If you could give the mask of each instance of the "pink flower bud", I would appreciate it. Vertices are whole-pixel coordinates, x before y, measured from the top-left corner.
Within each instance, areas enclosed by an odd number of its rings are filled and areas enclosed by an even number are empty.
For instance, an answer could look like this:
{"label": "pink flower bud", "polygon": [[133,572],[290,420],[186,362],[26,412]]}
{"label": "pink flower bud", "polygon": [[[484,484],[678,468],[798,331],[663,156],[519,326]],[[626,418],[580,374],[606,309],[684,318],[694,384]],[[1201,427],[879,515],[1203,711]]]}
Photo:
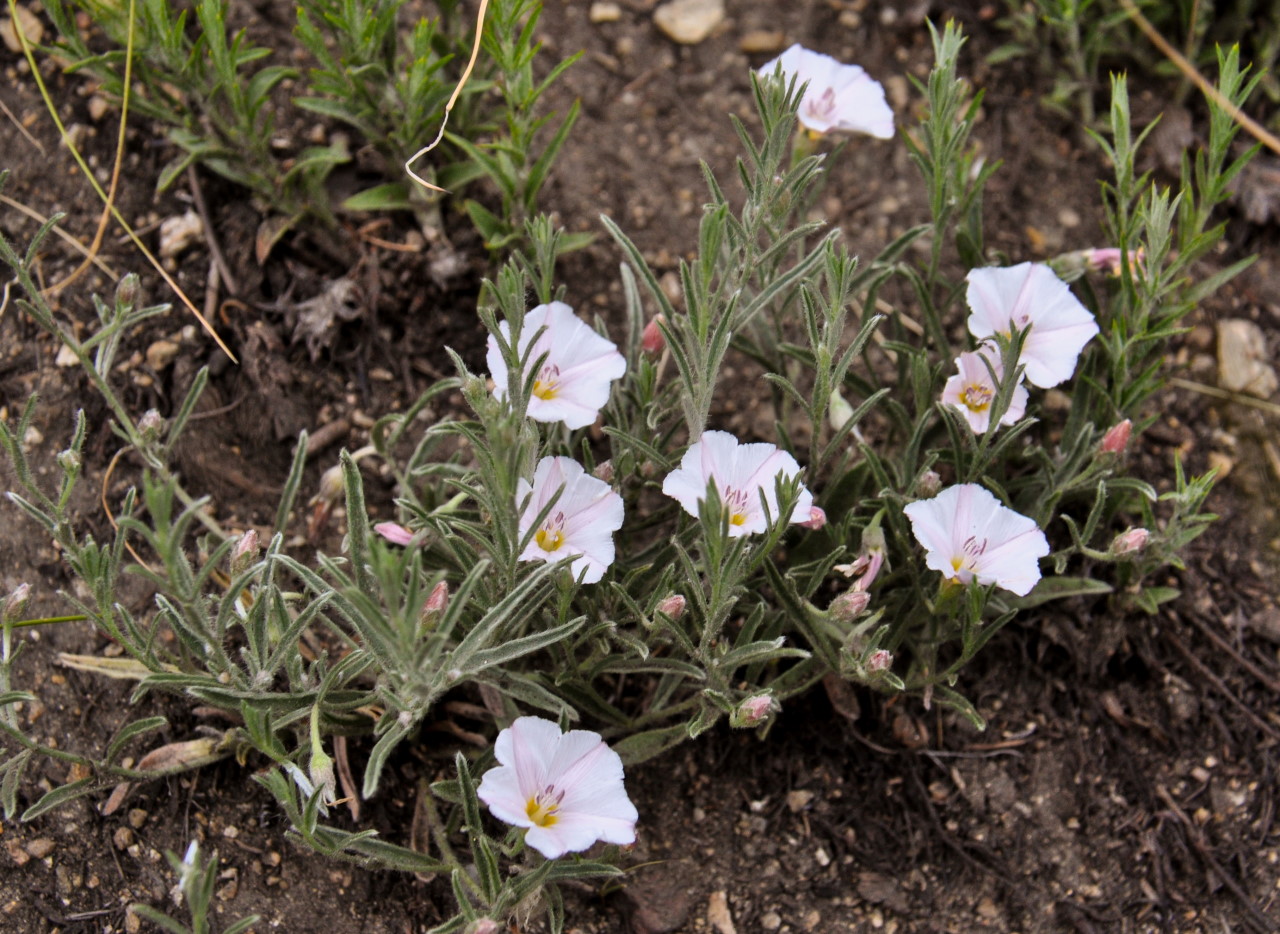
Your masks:
{"label": "pink flower bud", "polygon": [[866,663],[866,670],[871,673],[887,670],[891,665],[893,661],[893,655],[886,650],[880,649],[871,654]]}
{"label": "pink flower bud", "polygon": [[931,470],[927,470],[920,478],[917,484],[917,496],[922,499],[930,499],[937,495],[941,489],[941,476],[935,471]]}
{"label": "pink flower bud", "polygon": [[1132,424],[1131,419],[1125,419],[1109,429],[1105,434],[1102,441],[1100,450],[1104,453],[1120,454],[1124,452],[1130,439]]}
{"label": "pink flower bud", "polygon": [[465,928],[464,934],[500,934],[502,928],[498,922],[488,918],[480,918],[473,922]]}
{"label": "pink flower bud", "polygon": [[1111,547],[1111,551],[1114,556],[1122,556],[1138,552],[1144,548],[1149,538],[1149,532],[1144,528],[1131,528],[1116,536]]}
{"label": "pink flower bud", "polygon": [[780,705],[770,695],[762,694],[743,699],[730,716],[731,727],[739,728],[752,728],[761,724],[780,709]]}
{"label": "pink flower bud", "polygon": [[230,568],[233,576],[237,576],[248,570],[258,558],[259,550],[258,536],[255,529],[250,529],[241,535],[233,549],[230,559]]}
{"label": "pink flower bud", "polygon": [[642,332],[641,345],[643,352],[651,356],[655,356],[662,352],[665,346],[665,339],[659,325],[666,323],[665,315],[659,314],[648,322]]}
{"label": "pink flower bud", "polygon": [[449,599],[449,587],[447,581],[439,581],[432,590],[425,603],[423,609],[423,613],[443,613],[447,607]]}
{"label": "pink flower bud", "polygon": [[155,408],[149,410],[138,420],[137,429],[146,443],[154,443],[159,439],[165,424],[164,419]]}
{"label": "pink flower bud", "polygon": [[388,541],[394,544],[403,546],[409,544],[413,537],[413,533],[405,527],[393,522],[381,522],[374,525],[374,531]]}
{"label": "pink flower bud", "polygon": [[607,460],[598,464],[593,471],[593,476],[607,484],[611,484],[615,475],[615,469],[612,460]]}
{"label": "pink flower bud", "polygon": [[830,605],[828,613],[837,621],[843,623],[848,623],[852,622],[867,609],[870,603],[870,594],[864,590],[855,588],[835,598]]}
{"label": "pink flower bud", "polygon": [[665,614],[673,620],[678,620],[684,615],[686,608],[686,598],[678,594],[673,594],[663,599],[657,606],[657,611]]}
{"label": "pink flower bud", "polygon": [[[1083,255],[1086,265],[1091,269],[1097,271],[1105,271],[1114,276],[1121,276],[1123,251],[1116,247],[1083,250]],[[1144,252],[1141,248],[1129,253],[1129,262],[1132,269],[1140,265],[1144,257]]]}
{"label": "pink flower bud", "polygon": [[827,519],[825,511],[816,505],[811,508],[809,519],[797,524],[805,528],[816,530],[822,529],[826,525]]}

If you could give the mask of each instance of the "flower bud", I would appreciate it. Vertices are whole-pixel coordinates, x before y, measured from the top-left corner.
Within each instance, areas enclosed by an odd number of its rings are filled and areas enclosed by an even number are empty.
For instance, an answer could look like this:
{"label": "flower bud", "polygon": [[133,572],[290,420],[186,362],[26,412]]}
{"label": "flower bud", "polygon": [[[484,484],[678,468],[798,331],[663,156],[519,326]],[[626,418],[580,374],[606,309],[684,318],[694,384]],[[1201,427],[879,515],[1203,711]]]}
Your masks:
{"label": "flower bud", "polygon": [[413,537],[413,533],[403,526],[393,522],[381,522],[374,525],[374,531],[384,539],[394,544],[403,546],[409,544]]}
{"label": "flower bud", "polygon": [[851,623],[866,610],[870,603],[870,595],[866,590],[855,588],[835,598],[830,605],[828,612],[832,618],[841,623]]}
{"label": "flower bud", "polygon": [[447,608],[449,600],[449,587],[447,582],[442,580],[434,586],[423,606],[420,617],[420,622],[423,627],[428,628],[433,627]]}
{"label": "flower bud", "polygon": [[1103,438],[1100,449],[1102,453],[1120,454],[1124,452],[1130,439],[1132,424],[1131,419],[1124,419],[1106,432]]}
{"label": "flower bud", "polygon": [[872,653],[865,663],[866,670],[870,673],[874,673],[886,670],[890,667],[893,661],[893,654],[886,650],[881,649]]}
{"label": "flower bud", "polygon": [[341,465],[334,465],[326,470],[321,477],[318,491],[315,497],[315,501],[331,505],[337,502],[343,491],[344,481]]}
{"label": "flower bud", "polygon": [[643,329],[641,340],[641,347],[643,352],[651,356],[657,356],[665,347],[665,337],[659,325],[666,323],[665,315],[659,314],[649,321]]}
{"label": "flower bud", "polygon": [[140,293],[140,280],[136,274],[130,273],[120,280],[115,293],[115,301],[117,306],[123,308],[133,308],[139,303]]}
{"label": "flower bud", "polygon": [[18,620],[24,612],[30,597],[30,586],[25,582],[18,585],[6,598],[0,611],[0,621],[7,624]]}
{"label": "flower bud", "polygon": [[78,474],[82,465],[82,461],[80,456],[75,450],[68,448],[59,453],[56,457],[56,461],[60,469],[66,474]]}
{"label": "flower bud", "polygon": [[831,391],[828,401],[828,423],[833,431],[839,431],[854,416],[854,410],[850,403],[845,399],[838,389]]}
{"label": "flower bud", "polygon": [[684,615],[686,608],[686,598],[678,594],[673,594],[660,601],[656,609],[660,612],[677,621]]}
{"label": "flower bud", "polygon": [[916,488],[917,496],[922,499],[929,499],[934,497],[941,491],[941,477],[936,471],[928,470],[920,477]]}
{"label": "flower bud", "polygon": [[826,525],[827,521],[826,513],[821,507],[813,506],[810,511],[810,515],[807,521],[796,523],[802,527],[814,530],[822,529]]}
{"label": "flower bud", "polygon": [[1111,546],[1111,553],[1115,556],[1121,556],[1135,553],[1143,549],[1149,540],[1149,532],[1144,528],[1131,528],[1116,536]]}
{"label": "flower bud", "polygon": [[464,930],[464,934],[500,934],[502,929],[499,923],[489,918],[479,918],[467,926]]}
{"label": "flower bud", "polygon": [[607,460],[598,464],[593,471],[593,476],[607,484],[612,484],[615,473],[615,469],[612,460]]}
{"label": "flower bud", "polygon": [[139,420],[137,426],[140,435],[145,444],[154,444],[159,440],[166,422],[155,408],[147,410]]}
{"label": "flower bud", "polygon": [[766,694],[762,694],[747,698],[740,702],[730,716],[730,725],[735,728],[753,728],[763,723],[780,710],[780,706],[772,696]]}
{"label": "flower bud", "polygon": [[260,551],[257,533],[255,529],[250,529],[242,534],[234,547],[230,559],[230,569],[233,577],[238,576],[248,570],[256,561]]}

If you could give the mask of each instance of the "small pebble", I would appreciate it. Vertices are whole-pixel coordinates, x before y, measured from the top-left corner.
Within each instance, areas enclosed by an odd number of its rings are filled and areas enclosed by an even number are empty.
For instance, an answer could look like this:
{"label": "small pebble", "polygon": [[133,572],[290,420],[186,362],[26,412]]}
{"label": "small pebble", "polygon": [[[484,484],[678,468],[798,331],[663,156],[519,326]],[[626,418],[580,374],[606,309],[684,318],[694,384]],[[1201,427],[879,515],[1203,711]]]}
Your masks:
{"label": "small pebble", "polygon": [[28,854],[37,859],[42,859],[48,856],[53,852],[55,845],[51,839],[47,838],[39,838],[28,842],[25,848]]}
{"label": "small pebble", "polygon": [[128,827],[118,827],[113,835],[113,845],[119,850],[126,850],[134,843],[134,835],[132,830]]}
{"label": "small pebble", "polygon": [[739,47],[742,52],[749,54],[763,54],[780,52],[785,47],[785,34],[779,30],[770,30],[756,29],[745,33],[740,40]]}
{"label": "small pebble", "polygon": [[591,22],[596,24],[616,22],[622,17],[622,11],[618,3],[608,2],[594,2],[589,9],[589,18]]}
{"label": "small pebble", "polygon": [[724,0],[673,0],[655,9],[654,22],[667,37],[680,44],[693,45],[706,40],[725,17]]}
{"label": "small pebble", "polygon": [[131,827],[136,830],[141,828],[146,822],[149,816],[147,811],[139,808],[134,808],[129,810],[127,817],[128,822]]}

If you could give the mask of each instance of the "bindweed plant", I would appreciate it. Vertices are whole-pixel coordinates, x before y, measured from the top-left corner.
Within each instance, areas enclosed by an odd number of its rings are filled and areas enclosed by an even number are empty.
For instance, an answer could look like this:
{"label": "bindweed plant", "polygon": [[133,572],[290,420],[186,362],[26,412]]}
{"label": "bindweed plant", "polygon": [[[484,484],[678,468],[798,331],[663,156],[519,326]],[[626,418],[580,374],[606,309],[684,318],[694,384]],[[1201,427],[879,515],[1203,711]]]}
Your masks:
{"label": "bindweed plant", "polygon": [[[304,220],[336,226],[336,211],[416,210],[430,230],[440,227],[437,197],[408,177],[405,162],[442,128],[448,104],[451,129],[438,164],[417,167],[431,183],[453,190],[487,176],[501,196],[497,214],[471,200],[467,210],[480,233],[495,250],[521,237],[524,222],[535,214],[539,193],[578,114],[576,103],[546,140],[539,132],[553,117],[539,111],[543,95],[575,58],[560,61],[541,81],[533,78],[539,44],[533,38],[541,6],[534,0],[492,0],[485,23],[472,23],[455,0],[437,2],[438,18],[406,23],[405,0],[305,0],[297,5],[296,34],[312,65],[302,69],[272,61],[278,54],[228,23],[228,0],[198,0],[189,11],[164,0],[111,4],[88,0],[53,0],[45,6],[59,37],[46,51],[98,82],[109,97],[122,103],[130,77],[129,107],[163,126],[179,153],[160,173],[157,188],[165,191],[190,165],[199,165],[250,190],[260,211],[280,218],[263,230],[274,239]],[[304,146],[281,138],[277,125],[286,100],[299,109],[341,123],[375,154],[383,180],[333,205],[327,181],[335,168],[353,162],[353,143],[345,133],[333,133],[328,144]],[[460,82],[471,54],[474,28],[483,28],[484,55],[468,80]],[[104,52],[77,26],[76,12],[87,14],[109,46]],[[564,237],[563,248],[583,245],[582,237]]]}
{"label": "bindweed plant", "polygon": [[[1197,282],[1192,264],[1222,238],[1212,213],[1250,153],[1229,162],[1232,122],[1215,110],[1207,150],[1188,161],[1179,192],[1162,191],[1136,172],[1124,81],[1114,83],[1109,152],[1116,178],[1102,189],[1110,246],[1039,263],[987,264],[980,193],[997,166],[980,164],[968,137],[979,100],[958,75],[963,36],[953,25],[933,34],[936,65],[923,83],[922,123],[904,129],[931,215],[861,262],[803,212],[826,180],[823,131],[891,137],[882,90],[861,70],[794,48],[750,77],[760,126],[734,121],[744,152],[733,169],[741,190],[704,165],[708,202],[674,299],[619,224],[602,220],[621,252],[626,336],[615,345],[604,323],[580,318],[555,273],[565,236],[545,215],[532,216],[480,299],[478,314],[488,333],[485,377],[454,356],[457,373],[373,427],[370,448],[395,480],[397,522],[372,523],[358,457],[345,452],[330,476],[346,500],[343,549],[306,562],[285,547],[307,448],[302,438],[270,533],[224,533],[167,466],[204,379],[166,422],[157,412],[133,421],[112,384],[110,361],[120,334],[147,313],[126,281],[92,333],[78,336],[46,303],[29,272],[42,232],[24,257],[0,238],[0,251],[26,293],[23,310],[72,349],[107,402],[122,442],[142,455],[143,477],[118,505],[117,534],[102,545],[77,531],[67,505],[80,469],[84,419],[79,419],[54,492],[45,491],[22,446],[35,402],[0,437],[20,485],[9,497],[50,535],[88,588],[77,609],[121,648],[126,660],[75,658],[75,665],[137,679],[136,695],[165,690],[233,714],[237,725],[167,753],[169,771],[235,755],[276,798],[299,842],[333,857],[448,878],[458,911],[436,931],[495,931],[504,919],[546,913],[553,931],[565,924],[557,882],[615,876],[615,850],[596,861],[577,854],[632,843],[639,815],[622,787],[622,771],[722,723],[766,733],[790,700],[828,677],[955,708],[979,726],[983,718],[963,693],[963,668],[1018,613],[1055,600],[1105,597],[1152,612],[1173,593],[1146,583],[1212,520],[1201,508],[1213,478],[1176,475],[1170,492],[1126,474],[1126,451],[1161,380],[1159,362],[1182,317],[1244,264]],[[452,774],[418,790],[427,840],[395,841],[331,816],[339,796],[375,796],[396,775],[398,754],[448,694],[476,696],[500,729],[491,753],[456,757]],[[29,698],[11,683],[23,593],[6,603],[0,678],[0,730],[17,749],[0,784],[7,815],[18,814],[23,767],[37,753],[73,760],[81,776],[22,809],[24,817],[150,771],[124,768],[120,756],[164,720],[135,720],[93,755],[53,749],[24,733],[13,706]],[[750,375],[776,414],[773,438],[741,438],[726,428],[723,379],[728,361]],[[1231,51],[1222,56],[1219,90],[1239,106],[1256,84]],[[121,573],[142,575],[156,591],[153,608],[126,607],[115,595]],[[457,389],[469,411],[447,413],[443,400]],[[513,86],[511,101],[537,99],[537,86]],[[511,829],[493,836],[480,806]],[[1067,395],[1070,406],[1046,406],[1046,389]]]}

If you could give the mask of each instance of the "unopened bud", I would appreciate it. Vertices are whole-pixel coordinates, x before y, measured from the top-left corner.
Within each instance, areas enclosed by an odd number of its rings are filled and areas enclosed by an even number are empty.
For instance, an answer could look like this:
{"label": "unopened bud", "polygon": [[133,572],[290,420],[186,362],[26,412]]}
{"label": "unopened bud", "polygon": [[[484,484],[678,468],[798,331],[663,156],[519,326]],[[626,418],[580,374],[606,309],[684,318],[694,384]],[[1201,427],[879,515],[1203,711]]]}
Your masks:
{"label": "unopened bud", "polygon": [[0,617],[5,625],[17,621],[24,612],[30,597],[30,586],[25,582],[18,585],[6,598],[0,611]]}
{"label": "unopened bud", "polygon": [[343,491],[344,481],[341,465],[334,465],[325,471],[321,477],[318,491],[313,501],[331,506],[336,503]]}
{"label": "unopened bud", "polygon": [[838,389],[831,391],[828,401],[828,422],[833,431],[839,431],[854,416],[854,410],[850,403],[845,399]]}
{"label": "unopened bud", "polygon": [[144,443],[153,444],[159,440],[165,426],[165,421],[155,408],[148,410],[139,420],[137,426],[140,435]]}
{"label": "unopened bud", "polygon": [[1130,419],[1125,419],[1112,427],[1106,432],[1103,438],[1100,449],[1104,453],[1119,454],[1124,452],[1129,442],[1132,428],[1132,423]]}
{"label": "unopened bud", "polygon": [[665,338],[660,326],[666,323],[665,315],[659,314],[648,322],[642,332],[641,345],[642,351],[651,356],[655,356],[662,352],[665,346]]}
{"label": "unopened bud", "polygon": [[56,461],[60,469],[66,474],[78,474],[82,465],[82,461],[80,456],[75,450],[68,448],[59,453],[56,457]]}
{"label": "unopened bud", "polygon": [[598,464],[593,471],[593,475],[598,479],[607,484],[611,484],[615,474],[615,469],[612,460],[607,460]]}
{"label": "unopened bud", "polygon": [[374,525],[374,531],[384,539],[394,544],[403,546],[409,544],[413,537],[413,533],[403,526],[393,522],[381,522]]}
{"label": "unopened bud", "polygon": [[115,300],[118,307],[129,308],[137,306],[140,296],[140,280],[136,274],[130,273],[120,280],[115,293]]}
{"label": "unopened bud", "polygon": [[867,591],[855,588],[835,598],[830,605],[828,613],[838,622],[845,623],[851,623],[866,610],[870,603],[871,596]]}
{"label": "unopened bud", "polygon": [[735,728],[753,728],[764,722],[781,709],[778,703],[771,695],[763,694],[747,698],[740,702],[730,716],[730,725]]}
{"label": "unopened bud", "polygon": [[424,604],[421,617],[423,624],[434,624],[447,608],[449,600],[449,587],[447,582],[442,580],[435,585]]}
{"label": "unopened bud", "polygon": [[678,594],[673,594],[663,599],[657,606],[657,611],[662,613],[674,620],[678,620],[684,615],[686,608],[686,598]]}
{"label": "unopened bud", "polygon": [[923,499],[932,498],[938,494],[941,488],[941,476],[935,471],[931,470],[927,470],[919,479],[916,490],[918,496]]}
{"label": "unopened bud", "polygon": [[498,922],[488,918],[480,918],[468,925],[464,930],[464,934],[498,934],[502,929]]}
{"label": "unopened bud", "polygon": [[326,754],[321,746],[315,746],[311,755],[308,770],[308,776],[312,784],[313,788],[322,792],[321,802],[327,804],[332,803],[336,798],[336,782],[333,759]]}
{"label": "unopened bud", "polygon": [[813,506],[810,511],[809,518],[805,521],[796,523],[802,527],[814,530],[820,530],[826,525],[827,521],[826,513],[821,507]]}
{"label": "unopened bud", "polygon": [[872,653],[868,659],[865,666],[867,671],[873,673],[887,670],[891,665],[893,661],[893,654],[886,650],[881,649]]}
{"label": "unopened bud", "polygon": [[232,577],[238,576],[248,570],[257,560],[259,553],[258,535],[255,529],[250,529],[242,534],[233,549],[230,559],[230,566]]}
{"label": "unopened bud", "polygon": [[1111,551],[1114,556],[1121,556],[1138,552],[1144,548],[1149,538],[1149,532],[1144,528],[1131,528],[1116,536],[1111,547]]}

